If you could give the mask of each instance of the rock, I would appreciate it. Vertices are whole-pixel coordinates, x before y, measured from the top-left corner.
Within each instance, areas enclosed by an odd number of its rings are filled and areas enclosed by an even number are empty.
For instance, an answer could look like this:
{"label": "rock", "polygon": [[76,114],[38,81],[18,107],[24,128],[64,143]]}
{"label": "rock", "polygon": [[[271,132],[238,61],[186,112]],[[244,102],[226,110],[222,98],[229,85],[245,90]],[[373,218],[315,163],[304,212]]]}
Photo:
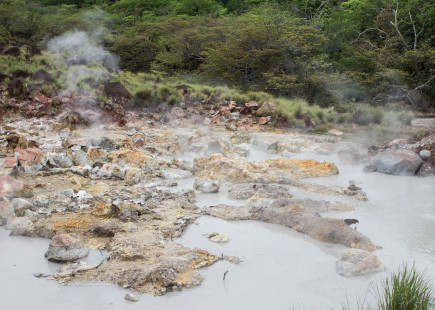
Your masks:
{"label": "rock", "polygon": [[82,165],[80,166],[75,166],[71,167],[71,172],[82,176],[84,177],[88,177],[90,174],[92,170],[92,167],[89,165]]}
{"label": "rock", "polygon": [[217,243],[225,243],[229,242],[229,236],[227,234],[223,233],[216,235],[210,238],[211,241]]}
{"label": "rock", "polygon": [[340,131],[335,129],[332,129],[328,131],[328,133],[335,136],[339,136],[343,135],[343,132]]}
{"label": "rock", "polygon": [[203,193],[217,193],[219,190],[220,186],[220,182],[216,180],[214,180],[207,178],[197,178],[195,181],[193,186],[195,190],[199,191]]}
{"label": "rock", "polygon": [[34,195],[32,189],[27,186],[25,186],[23,182],[19,181],[8,175],[0,175],[0,198],[6,198],[10,199],[17,198],[30,198]]}
{"label": "rock", "polygon": [[107,216],[111,215],[113,210],[112,205],[112,203],[104,201],[98,201],[94,206],[94,214],[100,216]]}
{"label": "rock", "polygon": [[254,109],[252,108],[257,108],[258,106],[258,102],[253,100],[250,101],[246,103],[245,102],[245,107],[247,108]]}
{"label": "rock", "polygon": [[46,164],[47,163],[43,153],[41,149],[37,148],[29,148],[25,149],[15,149],[15,155],[18,161],[20,166],[27,172],[34,171],[38,171],[42,169]]}
{"label": "rock", "polygon": [[419,153],[420,157],[424,160],[429,158],[431,156],[431,152],[428,150],[421,150]]}
{"label": "rock", "polygon": [[384,270],[384,266],[374,254],[363,250],[357,249],[347,249],[340,252],[339,254],[337,264],[336,262],[337,271],[340,275],[349,277],[350,276],[355,276],[364,275],[375,272]]}
{"label": "rock", "polygon": [[370,166],[374,168],[378,172],[395,175],[415,175],[418,168],[424,163],[419,156],[410,150],[399,149],[397,150],[390,150],[383,152],[377,154],[371,158],[370,162]]}
{"label": "rock", "polygon": [[258,138],[254,140],[254,145],[258,146],[263,149],[269,153],[277,153],[279,149],[279,140],[277,139],[272,138],[268,139]]}
{"label": "rock", "polygon": [[161,176],[165,179],[172,180],[184,179],[187,178],[192,177],[192,173],[189,171],[185,170],[168,168],[169,169],[165,169],[161,172]]}
{"label": "rock", "polygon": [[174,107],[173,109],[172,107],[171,113],[177,118],[184,118],[186,115],[185,111],[182,108],[178,107]]}
{"label": "rock", "polygon": [[143,170],[139,168],[129,168],[125,170],[125,175],[124,179],[127,183],[131,185],[139,183],[143,180],[145,179],[145,174]]}
{"label": "rock", "polygon": [[69,168],[74,165],[71,154],[63,153],[50,153],[48,154],[47,155],[47,162],[50,166],[58,168]]}
{"label": "rock", "polygon": [[128,222],[124,224],[122,228],[122,231],[127,232],[132,232],[137,230],[138,229],[136,225],[132,222]]}
{"label": "rock", "polygon": [[247,205],[235,207],[224,205],[219,205],[211,207],[205,207],[201,209],[201,214],[210,215],[231,221],[240,220],[254,220],[283,225],[304,233],[322,242],[335,243],[342,244],[349,247],[362,249],[372,251],[376,249],[375,245],[367,237],[351,228],[341,219],[327,218],[322,218],[319,214],[318,203],[313,203],[313,200],[294,200],[290,199],[277,204],[258,206]]}
{"label": "rock", "polygon": [[68,234],[62,234],[58,235],[55,235],[50,243],[49,248],[45,255],[48,260],[60,262],[64,262],[73,261],[82,258],[86,257],[89,253],[89,249],[84,245],[82,241]]}
{"label": "rock", "polygon": [[35,229],[32,221],[27,217],[20,217],[10,216],[6,224],[6,230],[11,230],[11,231],[10,235],[17,236],[30,236],[28,237],[34,236],[34,233]]}
{"label": "rock", "polygon": [[257,110],[257,116],[261,116],[264,113],[269,113],[275,111],[277,107],[276,106],[276,105],[270,102],[264,102],[262,106]]}
{"label": "rock", "polygon": [[292,195],[288,191],[288,189],[282,186],[277,185],[257,184],[247,183],[238,184],[234,185],[229,189],[228,193],[228,197],[232,199],[240,199],[245,200],[255,196],[259,198],[292,198]]}
{"label": "rock", "polygon": [[30,77],[31,75],[28,71],[22,70],[16,70],[12,72],[12,74],[11,79],[16,78],[22,78],[24,79]]}
{"label": "rock", "polygon": [[16,173],[18,165],[18,160],[14,157],[6,157],[4,158],[0,158],[0,175],[4,174],[13,175]]}
{"label": "rock", "polygon": [[265,117],[260,117],[258,122],[260,126],[261,125],[264,125],[268,123],[271,119],[271,117],[269,116]]}
{"label": "rock", "polygon": [[312,119],[310,115],[306,112],[302,112],[301,115],[301,116],[304,121],[306,127],[309,128],[314,127],[315,125],[315,124]]}
{"label": "rock", "polygon": [[215,154],[210,157],[194,158],[195,175],[198,177],[204,177],[226,182],[240,183],[245,182],[274,183],[280,183],[295,184],[295,179],[318,176],[325,176],[338,174],[338,169],[334,164],[325,162],[321,163],[313,160],[289,159],[285,158],[273,159],[262,161],[249,161],[244,158],[235,158],[229,159],[219,154]]}
{"label": "rock", "polygon": [[81,203],[88,203],[93,197],[92,195],[83,190],[80,190],[75,196],[74,194],[74,198],[77,198],[78,202]]}
{"label": "rock", "polygon": [[435,174],[435,164],[429,162],[425,162],[421,167],[418,172],[418,175],[421,176],[434,176]]}
{"label": "rock", "polygon": [[33,204],[26,200],[21,198],[14,198],[11,203],[12,203],[15,213],[18,216],[24,216],[27,210],[31,209],[33,206]]}
{"label": "rock", "polygon": [[14,46],[10,48],[3,52],[3,55],[7,55],[15,57],[19,57],[21,54],[20,48],[16,46]]}
{"label": "rock", "polygon": [[127,301],[136,302],[140,300],[136,297],[136,296],[131,293],[127,293],[124,297],[124,299],[129,300]]}
{"label": "rock", "polygon": [[245,158],[249,156],[250,152],[250,148],[249,144],[243,143],[235,147],[234,146],[233,152],[234,152],[238,155]]}
{"label": "rock", "polygon": [[209,143],[205,152],[206,155],[209,156],[213,154],[223,154],[224,152],[223,146],[219,140],[215,140]]}
{"label": "rock", "polygon": [[0,226],[1,226],[5,225],[9,216],[14,215],[14,208],[11,202],[5,200],[1,200],[0,203]]}
{"label": "rock", "polygon": [[13,78],[8,84],[8,88],[9,96],[14,97],[22,97],[26,95],[27,93],[26,86],[25,88],[25,83],[24,79],[20,78]]}
{"label": "rock", "polygon": [[119,104],[122,106],[125,106],[134,104],[134,98],[132,94],[119,82],[109,82],[104,85],[104,93],[107,97],[107,98],[112,100],[114,103]]}

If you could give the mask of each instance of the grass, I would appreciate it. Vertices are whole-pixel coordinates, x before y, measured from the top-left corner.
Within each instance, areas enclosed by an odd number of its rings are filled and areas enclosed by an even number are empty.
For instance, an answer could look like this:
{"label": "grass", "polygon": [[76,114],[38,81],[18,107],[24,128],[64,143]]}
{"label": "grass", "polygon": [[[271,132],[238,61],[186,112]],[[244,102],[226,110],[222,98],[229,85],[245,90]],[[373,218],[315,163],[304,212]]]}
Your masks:
{"label": "grass", "polygon": [[409,266],[405,264],[396,272],[392,274],[375,287],[374,286],[369,289],[376,300],[376,306],[372,306],[367,303],[365,297],[362,301],[358,300],[354,306],[351,306],[349,301],[346,297],[346,302],[342,304],[341,309],[346,310],[356,309],[361,310],[431,310],[435,309],[435,292],[433,287],[427,279],[424,273],[416,270],[415,265]]}
{"label": "grass", "polygon": [[435,296],[433,287],[431,285],[425,278],[423,273],[419,273],[415,268],[415,264],[410,267],[405,265],[382,282],[381,287],[377,287],[377,309],[384,310],[429,310],[435,308],[434,301]]}

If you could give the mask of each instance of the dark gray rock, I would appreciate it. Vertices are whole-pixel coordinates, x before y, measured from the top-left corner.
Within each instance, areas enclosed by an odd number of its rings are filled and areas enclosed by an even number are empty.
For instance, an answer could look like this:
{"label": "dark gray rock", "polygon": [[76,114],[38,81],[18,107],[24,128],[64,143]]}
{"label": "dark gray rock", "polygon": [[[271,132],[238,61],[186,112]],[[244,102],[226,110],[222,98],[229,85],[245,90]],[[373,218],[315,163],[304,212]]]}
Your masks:
{"label": "dark gray rock", "polygon": [[396,175],[415,175],[418,169],[423,163],[422,159],[415,153],[413,151],[401,149],[396,150],[390,150],[383,152],[377,154],[371,158],[370,163],[370,167],[375,171],[387,174]]}

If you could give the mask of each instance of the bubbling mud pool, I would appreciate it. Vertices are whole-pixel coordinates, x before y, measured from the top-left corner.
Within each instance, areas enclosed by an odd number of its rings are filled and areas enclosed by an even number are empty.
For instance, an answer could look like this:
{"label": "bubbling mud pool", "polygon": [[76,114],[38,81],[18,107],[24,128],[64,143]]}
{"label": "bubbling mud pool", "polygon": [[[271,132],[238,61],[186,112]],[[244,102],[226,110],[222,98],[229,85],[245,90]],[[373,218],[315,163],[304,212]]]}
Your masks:
{"label": "bubbling mud pool", "polygon": [[[348,300],[353,305],[358,299],[372,301],[373,297],[368,289],[371,284],[377,283],[404,263],[415,264],[418,270],[426,271],[429,279],[435,284],[435,191],[435,177],[424,178],[400,176],[392,176],[376,173],[362,173],[362,165],[341,165],[335,155],[319,155],[311,154],[296,154],[296,158],[333,162],[339,167],[340,175],[310,179],[309,182],[328,185],[348,185],[349,180],[354,180],[368,195],[368,202],[361,202],[347,198],[309,193],[288,185],[290,192],[297,198],[311,198],[349,202],[355,206],[355,211],[322,213],[323,217],[358,218],[357,230],[370,238],[373,243],[383,248],[374,252],[384,265],[387,271],[364,276],[346,278],[337,274],[335,267],[337,254],[345,246],[323,243],[286,227],[254,221],[229,222],[208,216],[202,216],[186,230],[182,237],[173,241],[192,248],[197,247],[216,255],[235,255],[243,261],[236,265],[222,260],[200,271],[205,281],[198,287],[180,292],[172,292],[163,296],[141,295],[138,303],[127,302],[123,297],[127,291],[111,284],[70,284],[62,286],[54,281],[36,278],[32,274],[53,272],[60,266],[46,261],[44,255],[50,240],[37,238],[9,237],[7,231],[0,229],[0,288],[2,299],[2,309],[23,309],[29,307],[36,309],[236,309],[332,309],[340,309],[340,305]],[[197,194],[197,205],[201,207],[221,203],[236,205],[241,203],[227,198],[228,186],[224,184],[218,194]],[[229,234],[230,240],[227,244],[212,243],[202,234],[216,232]],[[277,156],[258,151],[251,153],[252,160],[260,160]],[[170,191],[192,188],[193,179],[186,179]],[[101,259],[100,253],[94,252],[90,259]],[[222,275],[228,270],[225,280]]]}

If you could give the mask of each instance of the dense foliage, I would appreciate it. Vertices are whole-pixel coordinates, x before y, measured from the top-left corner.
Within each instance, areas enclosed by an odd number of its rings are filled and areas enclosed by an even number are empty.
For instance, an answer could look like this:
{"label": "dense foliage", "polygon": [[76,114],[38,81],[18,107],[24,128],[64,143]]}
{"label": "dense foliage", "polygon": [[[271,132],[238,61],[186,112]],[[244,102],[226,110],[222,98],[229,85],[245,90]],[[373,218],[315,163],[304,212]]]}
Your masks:
{"label": "dense foliage", "polygon": [[402,102],[417,109],[426,110],[434,108],[435,90],[435,6],[432,1],[419,0],[192,0],[4,0],[0,2],[0,46],[6,47],[10,39],[22,43],[43,44],[44,40],[75,28],[92,32],[104,29],[99,37],[106,46],[120,57],[123,68],[135,72],[153,71],[171,75],[193,75],[209,82],[227,84],[244,90],[265,91],[280,96],[305,98],[310,104],[335,107],[343,113],[355,103],[362,102],[376,106],[394,102]]}

